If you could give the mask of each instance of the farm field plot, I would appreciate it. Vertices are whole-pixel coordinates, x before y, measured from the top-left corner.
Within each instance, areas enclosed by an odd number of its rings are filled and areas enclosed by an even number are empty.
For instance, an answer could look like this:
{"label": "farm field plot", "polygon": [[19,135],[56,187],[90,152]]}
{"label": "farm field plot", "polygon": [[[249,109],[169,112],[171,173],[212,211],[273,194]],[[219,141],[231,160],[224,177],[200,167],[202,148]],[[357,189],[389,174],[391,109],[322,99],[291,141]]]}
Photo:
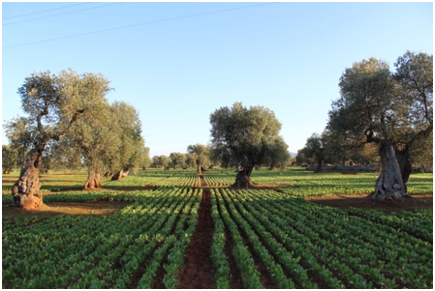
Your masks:
{"label": "farm field plot", "polygon": [[[372,191],[375,174],[361,173],[352,176],[337,174],[312,174],[298,169],[280,173],[262,170],[256,171],[253,179],[257,185],[285,185],[271,189],[232,190],[225,186],[234,183],[233,171],[209,170],[201,175],[186,170],[154,171],[147,169],[120,181],[104,181],[102,190],[94,191],[73,190],[53,192],[44,196],[45,208],[30,212],[20,212],[13,207],[10,192],[3,191],[2,238],[2,288],[311,288],[433,288],[433,207],[422,209],[416,201],[413,209],[395,208],[379,204],[376,210],[357,207],[341,207],[337,200],[336,207],[324,206],[318,200],[324,195],[341,194],[340,190],[355,187],[355,193],[367,186],[367,192]],[[409,188],[416,189],[414,197],[425,196],[428,200],[432,193],[432,174],[412,174]],[[60,179],[49,187],[62,187],[65,181],[84,180],[81,175],[71,175],[64,180]],[[153,188],[145,188],[140,184],[147,179],[154,180]],[[346,186],[334,188],[327,186],[339,182]],[[70,210],[62,214],[61,205],[70,206]],[[320,189],[312,196],[308,194],[315,189]],[[73,212],[81,206],[86,210]]]}

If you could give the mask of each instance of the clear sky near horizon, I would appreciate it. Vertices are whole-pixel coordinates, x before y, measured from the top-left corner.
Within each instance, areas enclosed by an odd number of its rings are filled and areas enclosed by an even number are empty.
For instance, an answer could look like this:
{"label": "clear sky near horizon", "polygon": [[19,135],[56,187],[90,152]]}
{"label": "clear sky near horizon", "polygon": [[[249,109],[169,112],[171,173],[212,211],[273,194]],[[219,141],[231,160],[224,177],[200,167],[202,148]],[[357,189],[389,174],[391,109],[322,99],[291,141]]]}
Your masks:
{"label": "clear sky near horizon", "polygon": [[[281,134],[293,153],[302,148],[310,134],[324,131],[332,101],[339,97],[338,81],[343,72],[355,62],[373,57],[387,61],[393,70],[396,59],[408,50],[433,54],[433,2],[334,3],[284,2],[280,3],[216,2],[211,3],[111,2],[57,2],[31,3],[2,2],[2,122],[24,114],[21,109],[21,101],[17,91],[27,77],[36,72],[49,70],[53,73],[70,68],[80,73],[91,72],[104,74],[111,82],[114,91],[107,95],[109,101],[126,101],[139,111],[142,124],[142,133],[151,155],[168,155],[172,152],[186,152],[188,144],[207,144],[210,139],[210,114],[220,107],[231,107],[234,102],[242,102],[246,106],[260,105],[271,109],[282,124]],[[2,126],[2,144],[8,143]]]}

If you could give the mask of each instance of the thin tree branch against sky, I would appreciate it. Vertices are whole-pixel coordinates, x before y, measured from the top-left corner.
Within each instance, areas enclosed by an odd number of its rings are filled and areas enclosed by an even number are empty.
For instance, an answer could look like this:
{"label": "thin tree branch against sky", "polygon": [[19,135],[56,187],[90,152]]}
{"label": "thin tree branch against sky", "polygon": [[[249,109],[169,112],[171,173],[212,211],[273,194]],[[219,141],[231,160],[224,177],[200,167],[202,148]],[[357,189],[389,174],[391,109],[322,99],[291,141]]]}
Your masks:
{"label": "thin tree branch against sky", "polygon": [[[87,72],[102,73],[109,79],[115,91],[108,95],[109,101],[125,101],[137,108],[140,113],[144,138],[152,156],[186,151],[189,144],[207,144],[210,139],[210,114],[220,107],[231,107],[234,102],[242,102],[246,106],[262,105],[273,111],[282,125],[281,134],[293,153],[304,146],[307,136],[324,131],[331,102],[339,96],[338,82],[343,71],[353,63],[373,57],[387,61],[392,68],[397,58],[407,51],[433,53],[433,2],[409,3],[238,3],[224,2],[202,3],[181,3],[129,2],[114,6],[109,3],[3,2],[2,7],[2,21],[16,24],[2,26],[2,122],[23,114],[17,90],[31,73],[49,70],[53,73],[69,68],[81,73]],[[8,143],[2,127],[2,144]]]}

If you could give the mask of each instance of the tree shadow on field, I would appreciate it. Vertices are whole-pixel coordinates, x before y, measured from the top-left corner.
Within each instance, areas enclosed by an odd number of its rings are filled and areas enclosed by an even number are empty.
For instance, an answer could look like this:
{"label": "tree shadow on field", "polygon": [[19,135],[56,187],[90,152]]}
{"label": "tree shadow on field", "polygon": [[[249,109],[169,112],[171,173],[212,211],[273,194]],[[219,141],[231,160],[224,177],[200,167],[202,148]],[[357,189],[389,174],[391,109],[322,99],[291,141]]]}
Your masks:
{"label": "tree shadow on field", "polygon": [[433,195],[412,195],[412,198],[406,198],[402,200],[391,200],[377,201],[367,198],[368,194],[354,194],[350,195],[335,195],[325,196],[305,197],[305,200],[326,206],[334,207],[345,210],[351,207],[376,210],[388,213],[392,212],[411,211],[419,209],[433,209]]}
{"label": "tree shadow on field", "polygon": [[112,201],[112,202],[101,200],[102,201],[88,202],[46,202],[43,207],[33,210],[25,210],[12,204],[3,205],[2,210],[2,216],[7,216],[13,218],[24,218],[32,216],[36,216],[38,218],[50,218],[61,214],[72,215],[90,215],[94,216],[107,215],[111,215],[123,208],[132,203],[133,202],[117,201]]}

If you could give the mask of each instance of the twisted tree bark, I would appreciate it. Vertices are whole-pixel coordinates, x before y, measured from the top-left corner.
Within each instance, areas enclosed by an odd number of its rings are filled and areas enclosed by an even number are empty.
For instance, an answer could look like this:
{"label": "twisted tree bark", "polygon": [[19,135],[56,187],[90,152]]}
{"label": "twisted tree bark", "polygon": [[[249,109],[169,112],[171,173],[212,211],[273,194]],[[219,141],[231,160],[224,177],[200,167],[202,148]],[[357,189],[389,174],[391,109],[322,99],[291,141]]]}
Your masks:
{"label": "twisted tree bark", "polygon": [[382,167],[381,173],[376,182],[375,191],[368,196],[374,200],[381,201],[387,199],[401,199],[407,196],[401,173],[395,154],[392,144],[389,141],[380,146],[380,152]]}
{"label": "twisted tree bark", "polygon": [[43,205],[42,195],[38,193],[41,186],[39,179],[39,168],[42,162],[42,154],[45,147],[46,142],[35,143],[35,148],[28,153],[25,157],[23,162],[19,179],[15,183],[12,188],[12,193],[14,200],[15,205],[27,210],[38,208]]}

